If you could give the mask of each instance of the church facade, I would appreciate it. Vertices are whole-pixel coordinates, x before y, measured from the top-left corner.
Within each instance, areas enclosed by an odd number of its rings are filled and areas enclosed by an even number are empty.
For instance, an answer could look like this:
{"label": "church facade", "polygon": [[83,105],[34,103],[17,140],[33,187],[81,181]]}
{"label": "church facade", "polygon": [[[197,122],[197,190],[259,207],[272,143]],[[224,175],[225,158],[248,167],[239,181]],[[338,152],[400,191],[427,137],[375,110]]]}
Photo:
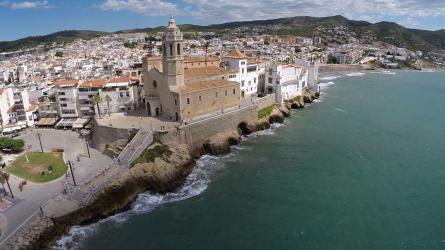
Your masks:
{"label": "church facade", "polygon": [[173,18],[171,18],[163,35],[162,42],[162,56],[149,55],[143,59],[144,73],[144,83],[145,97],[144,99],[148,116],[158,116],[168,120],[183,122],[191,121],[199,118],[233,109],[238,108],[240,103],[240,88],[239,83],[228,80],[228,72],[224,69],[212,64],[197,68],[186,68],[184,64],[183,35]]}

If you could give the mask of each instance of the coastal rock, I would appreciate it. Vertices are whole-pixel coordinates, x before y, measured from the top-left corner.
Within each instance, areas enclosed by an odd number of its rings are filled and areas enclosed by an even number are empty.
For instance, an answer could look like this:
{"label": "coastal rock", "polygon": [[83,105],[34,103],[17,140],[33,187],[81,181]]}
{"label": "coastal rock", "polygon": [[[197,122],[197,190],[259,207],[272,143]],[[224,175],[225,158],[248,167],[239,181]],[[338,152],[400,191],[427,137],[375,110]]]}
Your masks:
{"label": "coastal rock", "polygon": [[294,109],[300,109],[304,107],[304,101],[302,105],[301,101],[295,101],[291,104],[291,108]]}
{"label": "coastal rock", "polygon": [[[192,170],[194,165],[194,161],[191,157],[186,145],[178,143],[173,144],[168,144],[171,154],[167,159],[159,158],[155,158],[154,162],[140,163],[131,168],[110,184],[100,193],[94,199],[89,205],[69,214],[57,219],[57,223],[63,225],[77,225],[96,221],[127,209],[132,202],[137,198],[138,194],[149,190],[160,193],[164,193],[172,191],[183,183]],[[159,144],[155,144],[149,148],[152,148]]]}
{"label": "coastal rock", "polygon": [[230,153],[230,146],[238,144],[241,142],[241,138],[237,131],[231,131],[224,133],[220,133],[210,138],[204,143],[203,147],[206,153],[208,153],[214,155],[218,155]]}
{"label": "coastal rock", "polygon": [[274,107],[274,108],[271,114],[268,119],[268,120],[270,124],[277,123],[283,123],[285,118],[284,114],[281,111],[278,107]]}
{"label": "coastal rock", "polygon": [[303,95],[303,101],[306,103],[312,103],[313,101],[312,95],[311,94],[309,90],[305,90],[304,94]]}
{"label": "coastal rock", "polygon": [[255,132],[268,129],[270,128],[270,124],[268,120],[269,119],[260,119],[260,120],[252,122],[241,122],[238,126],[239,134],[244,135],[249,135]]}
{"label": "coastal rock", "polygon": [[315,95],[315,99],[319,99],[320,97],[320,93],[319,92],[315,92],[314,97]]}
{"label": "coastal rock", "polygon": [[285,105],[281,105],[279,108],[280,112],[285,116],[283,117],[290,117],[291,113],[290,108],[289,108]]}

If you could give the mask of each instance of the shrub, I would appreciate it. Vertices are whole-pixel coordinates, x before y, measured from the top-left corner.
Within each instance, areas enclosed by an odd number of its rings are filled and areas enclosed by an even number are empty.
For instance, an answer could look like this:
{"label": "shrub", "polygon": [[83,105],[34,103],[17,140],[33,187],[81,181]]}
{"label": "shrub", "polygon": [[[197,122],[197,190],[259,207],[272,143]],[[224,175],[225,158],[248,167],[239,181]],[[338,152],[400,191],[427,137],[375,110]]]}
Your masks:
{"label": "shrub", "polygon": [[22,151],[25,145],[25,141],[20,139],[16,140],[17,139],[12,139],[3,137],[1,138],[0,139],[0,150],[8,152],[18,152]]}
{"label": "shrub", "polygon": [[167,145],[158,145],[153,148],[144,150],[140,157],[135,160],[132,165],[134,166],[135,165],[141,163],[146,163],[153,162],[157,158],[161,158],[165,161],[168,162],[172,152]]}

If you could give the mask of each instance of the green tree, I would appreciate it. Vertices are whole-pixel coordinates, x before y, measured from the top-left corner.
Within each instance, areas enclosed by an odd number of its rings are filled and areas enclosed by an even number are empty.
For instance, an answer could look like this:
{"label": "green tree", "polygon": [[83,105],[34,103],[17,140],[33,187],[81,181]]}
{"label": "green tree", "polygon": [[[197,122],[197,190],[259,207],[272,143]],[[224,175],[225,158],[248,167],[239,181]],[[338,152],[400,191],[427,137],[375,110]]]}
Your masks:
{"label": "green tree", "polygon": [[207,61],[208,49],[210,45],[210,42],[208,41],[204,44],[205,54],[205,65],[207,65]]}
{"label": "green tree", "polygon": [[15,140],[13,139],[2,137],[4,138],[0,138],[0,150],[8,152],[12,152],[14,153],[22,151],[25,145],[25,141],[20,139],[19,140]]}
{"label": "green tree", "polygon": [[110,103],[112,100],[112,98],[108,95],[106,95],[105,98],[105,100],[107,104],[108,115],[110,116]]}
{"label": "green tree", "polygon": [[91,101],[94,107],[95,105],[98,111],[99,118],[101,118],[101,113],[99,104],[102,102],[102,97],[101,99],[100,95],[95,95],[94,98],[93,96]]}

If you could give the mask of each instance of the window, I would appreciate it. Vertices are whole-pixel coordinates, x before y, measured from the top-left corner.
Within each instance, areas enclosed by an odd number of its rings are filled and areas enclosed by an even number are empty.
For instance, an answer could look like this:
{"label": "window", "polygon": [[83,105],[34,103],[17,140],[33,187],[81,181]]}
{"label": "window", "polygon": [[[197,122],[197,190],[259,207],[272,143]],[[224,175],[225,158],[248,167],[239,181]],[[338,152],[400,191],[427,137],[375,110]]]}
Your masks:
{"label": "window", "polygon": [[241,84],[242,87],[244,87],[245,83],[245,81],[242,81]]}
{"label": "window", "polygon": [[170,44],[170,55],[173,56],[173,44]]}
{"label": "window", "polygon": [[254,83],[258,82],[257,81],[256,77],[255,79],[254,77]]}
{"label": "window", "polygon": [[218,92],[215,92],[215,98],[218,98]]}
{"label": "window", "polygon": [[272,78],[268,78],[268,83],[271,84],[272,84],[273,79]]}
{"label": "window", "polygon": [[199,96],[198,99],[199,102],[203,101],[202,100],[202,96]]}
{"label": "window", "polygon": [[153,87],[156,88],[157,88],[157,82],[155,81],[153,81]]}
{"label": "window", "polygon": [[62,104],[59,106],[63,107],[67,107],[67,104]]}
{"label": "window", "polygon": [[233,89],[233,95],[237,94],[236,93],[236,89]]}
{"label": "window", "polygon": [[180,55],[181,53],[181,47],[179,43],[177,45],[177,55]]}
{"label": "window", "polygon": [[65,92],[59,92],[59,95],[65,95]]}
{"label": "window", "polygon": [[242,72],[243,75],[245,71],[245,70],[243,67]]}
{"label": "window", "polygon": [[174,100],[175,105],[177,105],[177,99]]}
{"label": "window", "polygon": [[228,96],[228,92],[229,91],[225,90],[225,96]]}
{"label": "window", "polygon": [[245,65],[247,63],[245,61],[241,61],[241,65]]}
{"label": "window", "polygon": [[126,92],[126,97],[130,97],[130,93],[128,92]]}
{"label": "window", "polygon": [[269,69],[269,75],[272,75],[273,74],[273,70],[271,69]]}
{"label": "window", "polygon": [[123,96],[123,92],[120,92],[119,95],[122,99]]}
{"label": "window", "polygon": [[190,98],[187,98],[187,104],[190,105]]}

